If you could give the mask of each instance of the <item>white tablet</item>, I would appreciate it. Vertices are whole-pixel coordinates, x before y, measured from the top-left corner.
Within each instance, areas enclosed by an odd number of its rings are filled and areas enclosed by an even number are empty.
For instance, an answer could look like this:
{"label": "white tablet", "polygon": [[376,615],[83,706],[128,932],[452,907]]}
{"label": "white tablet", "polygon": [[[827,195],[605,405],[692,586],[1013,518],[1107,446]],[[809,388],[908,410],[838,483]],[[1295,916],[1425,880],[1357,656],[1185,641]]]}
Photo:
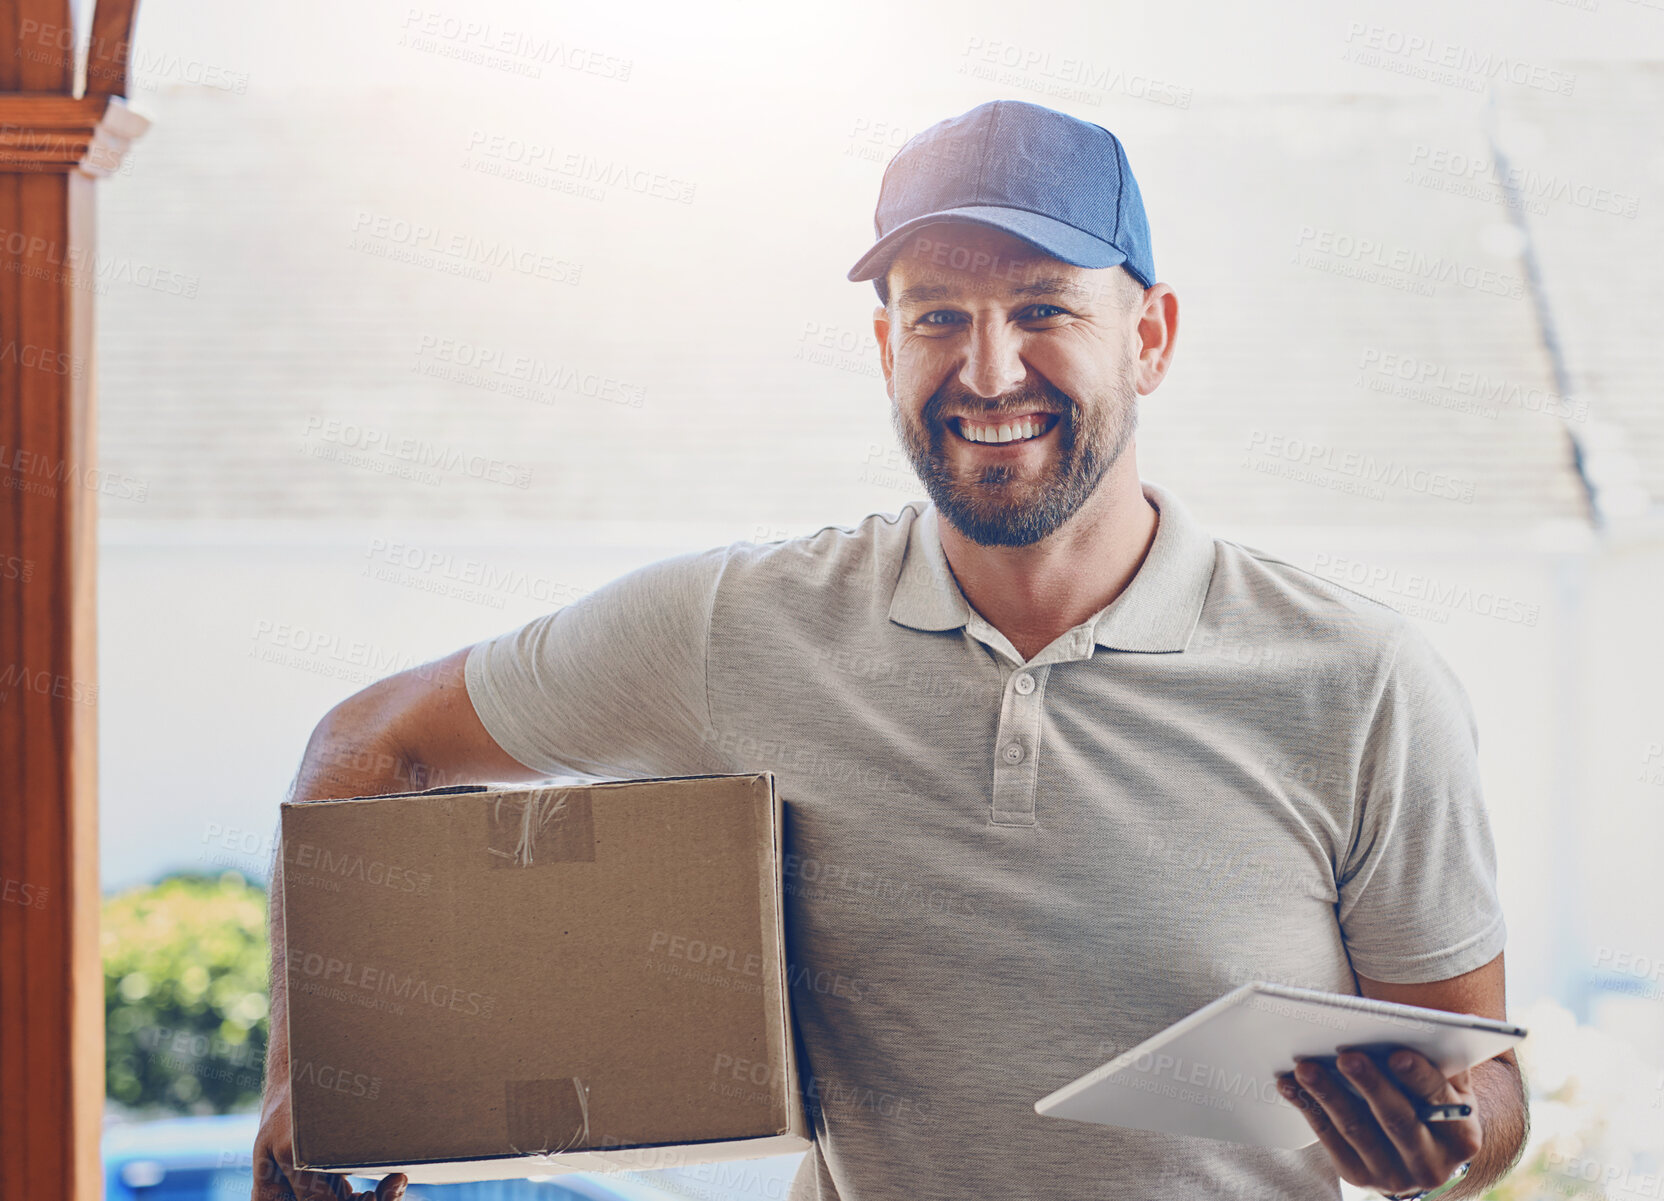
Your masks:
{"label": "white tablet", "polygon": [[1262,1147],[1297,1149],[1317,1140],[1302,1113],[1277,1090],[1276,1073],[1293,1069],[1296,1056],[1334,1056],[1339,1046],[1378,1051],[1400,1044],[1425,1053],[1447,1076],[1493,1057],[1522,1041],[1527,1031],[1517,1026],[1476,1016],[1301,988],[1252,981],[1224,995],[1105,1064],[1034,1103],[1041,1115],[1116,1126],[1203,1137]]}

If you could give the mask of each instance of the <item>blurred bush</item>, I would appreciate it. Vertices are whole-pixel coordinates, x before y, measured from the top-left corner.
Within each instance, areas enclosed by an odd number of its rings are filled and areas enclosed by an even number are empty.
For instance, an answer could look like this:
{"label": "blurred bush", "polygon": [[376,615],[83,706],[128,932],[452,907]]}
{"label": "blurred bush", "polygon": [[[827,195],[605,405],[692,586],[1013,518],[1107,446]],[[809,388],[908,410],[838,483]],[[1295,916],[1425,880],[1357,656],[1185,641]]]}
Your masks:
{"label": "blurred bush", "polygon": [[215,876],[184,872],[106,899],[103,909],[102,949],[106,1007],[106,1089],[109,1099],[141,1115],[225,1113],[259,1104],[267,1036],[268,963],[265,891],[232,870]]}
{"label": "blurred bush", "polygon": [[1530,1031],[1518,1054],[1531,1099],[1531,1131],[1519,1169],[1485,1195],[1486,1201],[1625,1201],[1658,1196],[1664,1168],[1664,1078],[1660,1067],[1623,1038],[1593,1026],[1580,1024],[1571,1012],[1553,1001],[1541,1000],[1512,1016]]}

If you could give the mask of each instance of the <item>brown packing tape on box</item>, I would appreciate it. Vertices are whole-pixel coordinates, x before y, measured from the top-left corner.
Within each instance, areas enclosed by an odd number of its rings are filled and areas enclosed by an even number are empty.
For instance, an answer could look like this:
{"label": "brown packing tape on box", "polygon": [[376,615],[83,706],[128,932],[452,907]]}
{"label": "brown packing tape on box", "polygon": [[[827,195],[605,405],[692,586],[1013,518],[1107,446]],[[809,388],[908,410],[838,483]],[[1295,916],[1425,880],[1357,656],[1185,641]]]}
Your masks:
{"label": "brown packing tape on box", "polygon": [[[617,781],[558,788],[454,788],[283,806],[284,897],[292,1101],[297,1165],[331,1170],[404,1171],[419,1183],[719,1160],[803,1150],[808,1138],[789,1014],[781,892],[781,808],[771,773]],[[702,972],[666,953],[673,940],[699,940],[756,974]],[[721,1069],[737,1063],[755,1064],[768,1082],[734,1089]]]}

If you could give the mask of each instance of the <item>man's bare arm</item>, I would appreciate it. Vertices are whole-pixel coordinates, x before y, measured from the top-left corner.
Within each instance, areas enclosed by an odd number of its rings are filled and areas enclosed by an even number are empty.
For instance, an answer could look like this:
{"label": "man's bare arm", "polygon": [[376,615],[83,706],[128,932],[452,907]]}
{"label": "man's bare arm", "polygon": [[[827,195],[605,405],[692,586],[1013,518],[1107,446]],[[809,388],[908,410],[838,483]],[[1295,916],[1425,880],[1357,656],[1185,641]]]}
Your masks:
{"label": "man's bare arm", "polygon": [[[1529,1128],[1528,1104],[1516,1054],[1512,1049],[1469,1069],[1484,1141],[1461,1184],[1444,1195],[1452,1201],[1481,1195],[1513,1169],[1523,1151]],[[1504,957],[1502,953],[1480,968],[1447,980],[1420,984],[1392,984],[1359,977],[1360,992],[1367,997],[1506,1020]]]}
{"label": "man's bare arm", "polygon": [[[1395,1079],[1365,1056],[1348,1070],[1346,1054],[1339,1058],[1340,1073],[1313,1060],[1279,1077],[1282,1094],[1300,1107],[1346,1181],[1389,1193],[1436,1185],[1465,1160],[1471,1165],[1465,1178],[1441,1197],[1478,1197],[1513,1168],[1523,1149],[1528,1128],[1528,1110],[1517,1060],[1512,1050],[1446,1079],[1427,1058],[1404,1047],[1406,1065],[1391,1065]],[[1361,994],[1378,999],[1500,1019],[1505,1017],[1503,958],[1501,954],[1480,968],[1443,981],[1412,984],[1387,983],[1357,976]],[[1452,1122],[1425,1123],[1417,1117],[1405,1093],[1429,1100],[1471,1102],[1475,1115]],[[1350,1092],[1341,1077],[1349,1072],[1367,1101]]]}
{"label": "man's bare arm", "polygon": [[[467,649],[376,682],[333,707],[315,727],[288,795],[289,800],[323,799],[419,790],[462,782],[530,782],[544,777],[506,754],[485,729],[468,698],[463,675]],[[289,1195],[336,1199],[352,1196],[343,1179],[333,1174],[294,1171],[290,1129],[281,845],[271,871],[269,923],[271,950],[268,1058],[261,1126],[255,1146],[253,1201],[276,1201]],[[405,1178],[395,1174],[384,1179],[372,1195],[382,1201],[398,1196]]]}

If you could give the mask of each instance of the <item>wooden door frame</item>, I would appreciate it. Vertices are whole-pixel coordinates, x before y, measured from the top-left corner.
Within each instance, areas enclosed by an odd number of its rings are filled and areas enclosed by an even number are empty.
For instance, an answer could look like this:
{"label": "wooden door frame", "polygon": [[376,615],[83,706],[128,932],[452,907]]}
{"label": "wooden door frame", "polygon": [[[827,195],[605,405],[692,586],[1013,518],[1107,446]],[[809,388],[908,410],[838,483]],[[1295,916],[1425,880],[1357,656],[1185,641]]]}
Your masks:
{"label": "wooden door frame", "polygon": [[149,123],[125,105],[136,0],[98,0],[87,36],[78,38],[68,0],[0,0],[0,1201],[94,1201],[103,1194],[100,1142],[104,1096],[104,1014],[97,835],[97,730],[96,581],[97,552],[96,373],[93,290],[98,278],[94,221],[95,180],[116,170],[128,145]]}

